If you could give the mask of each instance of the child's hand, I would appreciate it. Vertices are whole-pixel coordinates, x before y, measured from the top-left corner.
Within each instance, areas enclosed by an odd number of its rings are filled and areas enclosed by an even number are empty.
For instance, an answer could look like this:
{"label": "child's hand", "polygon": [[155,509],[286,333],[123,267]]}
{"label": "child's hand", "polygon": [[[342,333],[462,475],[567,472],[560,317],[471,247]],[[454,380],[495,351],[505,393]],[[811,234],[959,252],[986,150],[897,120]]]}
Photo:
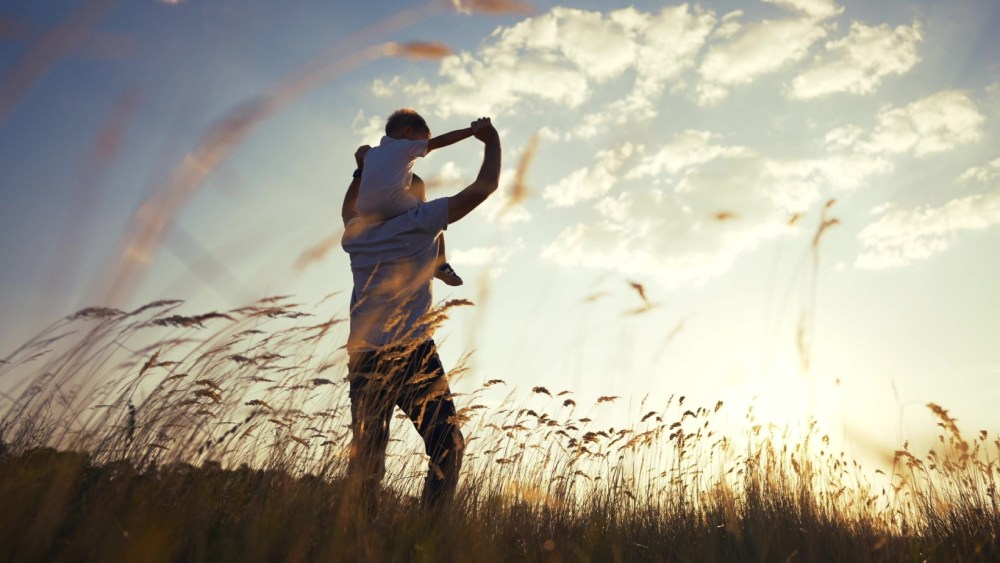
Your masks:
{"label": "child's hand", "polygon": [[470,126],[473,134],[476,138],[484,142],[498,134],[492,123],[490,117],[482,117],[472,122]]}
{"label": "child's hand", "polygon": [[357,168],[363,168],[364,160],[366,154],[371,147],[368,145],[361,145],[356,151],[354,156],[357,164]]}

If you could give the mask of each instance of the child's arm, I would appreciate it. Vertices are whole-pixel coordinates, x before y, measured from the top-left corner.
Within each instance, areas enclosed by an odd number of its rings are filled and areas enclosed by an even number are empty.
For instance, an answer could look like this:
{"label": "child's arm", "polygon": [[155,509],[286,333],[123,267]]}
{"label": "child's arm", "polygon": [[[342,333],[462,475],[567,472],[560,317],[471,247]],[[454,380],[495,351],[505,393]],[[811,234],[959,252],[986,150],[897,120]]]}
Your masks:
{"label": "child's arm", "polygon": [[429,153],[436,149],[451,145],[472,136],[472,128],[465,128],[446,133],[430,139],[427,146],[427,152]]}

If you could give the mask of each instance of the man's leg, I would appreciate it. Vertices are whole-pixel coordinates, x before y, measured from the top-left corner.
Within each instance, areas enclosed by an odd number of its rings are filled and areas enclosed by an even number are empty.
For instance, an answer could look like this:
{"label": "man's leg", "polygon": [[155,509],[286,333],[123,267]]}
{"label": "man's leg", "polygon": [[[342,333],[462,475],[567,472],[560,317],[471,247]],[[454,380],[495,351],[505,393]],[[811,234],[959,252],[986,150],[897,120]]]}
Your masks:
{"label": "man's leg", "polygon": [[463,437],[457,424],[456,413],[445,371],[439,358],[433,341],[427,341],[419,346],[409,359],[406,382],[398,404],[405,411],[424,441],[425,451],[430,459],[421,501],[425,507],[433,508],[452,499],[456,491],[465,446]]}
{"label": "man's leg", "polygon": [[377,353],[363,352],[351,360],[351,376],[350,387],[352,439],[349,452],[348,487],[363,507],[370,508],[385,472],[385,454],[389,437],[389,426],[394,403],[386,393],[382,363]]}

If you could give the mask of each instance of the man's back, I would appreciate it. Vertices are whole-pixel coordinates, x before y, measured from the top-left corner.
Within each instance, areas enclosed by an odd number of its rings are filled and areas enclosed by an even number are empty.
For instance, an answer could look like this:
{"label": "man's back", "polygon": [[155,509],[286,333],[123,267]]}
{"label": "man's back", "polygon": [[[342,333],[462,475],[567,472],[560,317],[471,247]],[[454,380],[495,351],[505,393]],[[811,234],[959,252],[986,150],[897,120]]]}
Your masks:
{"label": "man's back", "polygon": [[347,224],[342,246],[350,256],[354,285],[351,306],[351,323],[349,349],[374,349],[388,347],[408,341],[429,338],[432,327],[424,326],[423,321],[432,304],[432,282],[437,256],[437,238],[448,226],[448,199],[442,198],[421,205],[403,214],[380,223],[372,223],[358,217]]}

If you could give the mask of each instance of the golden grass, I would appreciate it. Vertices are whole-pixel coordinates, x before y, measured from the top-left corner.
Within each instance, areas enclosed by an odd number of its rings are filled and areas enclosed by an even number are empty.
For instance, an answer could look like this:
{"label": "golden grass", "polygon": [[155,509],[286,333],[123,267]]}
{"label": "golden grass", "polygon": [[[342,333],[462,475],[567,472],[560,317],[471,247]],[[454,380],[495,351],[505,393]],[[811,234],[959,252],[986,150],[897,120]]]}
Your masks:
{"label": "golden grass", "polygon": [[[763,426],[748,412],[744,436],[725,436],[714,427],[723,403],[696,407],[670,396],[660,407],[643,400],[628,428],[606,427],[594,420],[617,396],[601,396],[589,406],[540,384],[523,396],[513,390],[498,402],[506,383],[492,379],[468,395],[456,396],[458,413],[468,444],[456,503],[437,514],[422,512],[413,497],[426,469],[426,458],[400,419],[388,452],[388,472],[375,514],[364,514],[348,501],[342,486],[350,437],[343,342],[345,327],[338,317],[315,323],[322,311],[273,297],[230,311],[185,316],[176,301],[162,301],[128,312],[104,308],[85,309],[58,322],[5,360],[0,377],[21,382],[16,400],[3,411],[0,493],[6,507],[0,519],[0,545],[7,560],[46,559],[163,560],[468,560],[650,560],[654,561],[805,560],[991,560],[999,556],[996,486],[1000,475],[1000,441],[983,432],[967,440],[945,408],[927,405],[942,426],[938,446],[922,457],[906,448],[896,451],[894,471],[877,487],[813,425],[797,444],[784,429]],[[447,303],[431,316],[438,323],[454,303]]]}

